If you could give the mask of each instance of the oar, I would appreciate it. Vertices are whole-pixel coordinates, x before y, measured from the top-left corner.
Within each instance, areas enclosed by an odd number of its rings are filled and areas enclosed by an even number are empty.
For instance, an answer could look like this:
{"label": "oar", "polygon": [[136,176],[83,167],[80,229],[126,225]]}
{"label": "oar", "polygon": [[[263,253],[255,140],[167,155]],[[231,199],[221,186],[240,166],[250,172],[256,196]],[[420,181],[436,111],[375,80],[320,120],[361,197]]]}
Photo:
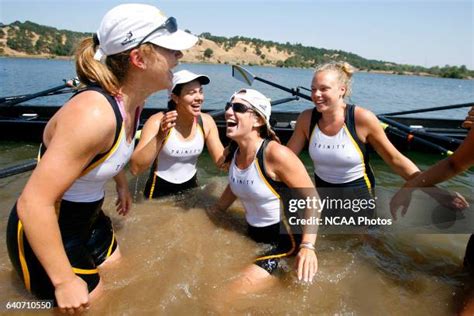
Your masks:
{"label": "oar", "polygon": [[1,169],[0,170],[0,179],[3,178],[29,171],[34,169],[37,163],[37,159],[31,159],[17,165],[12,166]]}
{"label": "oar", "polygon": [[408,143],[413,142],[417,142],[428,148],[430,148],[435,151],[440,153],[440,154],[449,156],[454,153],[450,150],[449,150],[444,147],[434,143],[419,136],[414,134],[412,130],[407,126],[403,124],[396,122],[392,120],[384,121],[382,116],[378,118],[383,122],[382,126],[386,133],[391,132],[396,135],[405,139]]}
{"label": "oar", "polygon": [[301,97],[306,100],[312,101],[310,96],[301,93],[298,89],[288,88],[278,84],[256,76],[244,68],[236,65],[232,65],[232,76],[236,79],[245,83],[252,86],[253,81],[256,80],[265,83],[269,85],[287,92],[295,96]]}
{"label": "oar", "polygon": [[298,89],[302,89],[307,91],[312,92],[312,90],[302,86],[297,86]]}
{"label": "oar", "polygon": [[49,95],[58,92],[58,91],[68,87],[76,87],[80,84],[78,79],[73,79],[71,80],[65,81],[65,83],[61,85],[45,90],[36,93],[24,95],[11,96],[5,97],[0,98],[0,106],[11,106],[30,100],[35,98]]}
{"label": "oar", "polygon": [[474,103],[464,103],[466,104],[461,104],[445,106],[435,107],[426,108],[414,110],[403,111],[395,112],[380,114],[381,115],[389,116],[409,114],[421,113],[435,111],[445,110],[461,108],[474,106]]}
{"label": "oar", "polygon": [[404,131],[410,134],[415,135],[419,137],[428,138],[451,145],[459,146],[462,142],[461,140],[450,137],[427,132],[422,130],[410,128],[409,126],[405,125],[394,120],[386,117],[380,114],[378,117],[380,121],[386,123]]}

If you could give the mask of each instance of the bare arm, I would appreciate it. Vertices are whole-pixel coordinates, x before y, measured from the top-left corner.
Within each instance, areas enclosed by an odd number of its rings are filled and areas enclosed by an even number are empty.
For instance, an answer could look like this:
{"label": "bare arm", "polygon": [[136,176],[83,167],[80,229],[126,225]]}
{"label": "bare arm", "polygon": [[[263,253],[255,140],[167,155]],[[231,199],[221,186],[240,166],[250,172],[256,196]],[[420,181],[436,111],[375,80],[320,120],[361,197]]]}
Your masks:
{"label": "bare arm", "polygon": [[[304,194],[308,197],[312,197],[319,198],[312,182],[303,164],[295,154],[287,148],[275,142],[271,142],[266,149],[265,161],[266,165],[266,171],[268,175],[277,180],[283,181],[289,188],[298,189],[304,188]],[[313,246],[315,244],[317,235],[314,227],[303,227],[303,233],[302,240],[298,254],[296,263],[297,267],[298,279],[307,282],[311,282],[318,268],[317,258]],[[307,208],[305,212],[305,218],[308,219],[311,217],[319,217],[321,210],[316,210]],[[303,246],[309,246],[311,249]]]}
{"label": "bare arm", "polygon": [[25,233],[32,248],[48,275],[56,289],[56,297],[60,307],[65,302],[75,304],[87,294],[87,287],[84,282],[75,275],[64,250],[55,210],[55,203],[80,175],[82,171],[96,154],[106,151],[112,145],[115,132],[115,122],[112,110],[104,97],[95,92],[85,92],[75,97],[56,114],[51,121],[50,127],[46,132],[53,136],[48,143],[48,149],[33,172],[17,203],[18,215],[23,224]]}
{"label": "bare arm", "polygon": [[310,136],[309,135],[309,129],[311,117],[312,109],[310,109],[302,112],[299,116],[296,122],[296,126],[292,135],[286,146],[291,150],[297,155],[299,155],[308,141]]}
{"label": "bare arm", "polygon": [[391,167],[392,170],[406,180],[415,175],[420,169],[410,160],[405,156],[399,152],[387,137],[376,116],[370,111],[357,107],[356,110],[356,124],[358,127],[358,133],[359,129],[365,137],[367,141],[387,164]]}
{"label": "bare arm", "polygon": [[132,197],[128,187],[128,183],[126,177],[125,169],[122,169],[114,178],[116,184],[117,198],[116,205],[116,209],[117,213],[124,216],[127,215],[130,210],[132,203]]}
{"label": "bare arm", "polygon": [[224,148],[220,139],[217,127],[215,122],[211,116],[207,114],[202,114],[203,121],[205,122],[204,126],[207,131],[206,136],[206,140],[205,138],[207,148],[212,159],[216,166],[220,167],[224,161]]}
{"label": "bare arm", "polygon": [[[406,182],[403,188],[398,191],[391,200],[390,205],[391,213],[394,219],[397,219],[397,212],[400,207],[402,208],[401,213],[403,217],[406,213],[411,200],[412,188],[418,188],[429,187],[446,180],[464,171],[471,166],[474,165],[474,129],[471,129],[464,141],[451,157],[445,159],[439,162],[427,170],[417,175],[417,176]],[[462,199],[457,201],[460,209],[468,206],[467,202]]]}
{"label": "bare arm", "polygon": [[463,142],[453,154],[453,155],[439,162],[427,170],[421,173],[414,178],[408,181],[405,185],[405,187],[429,187],[449,179],[468,169],[470,166],[474,165],[474,129],[471,129]]}
{"label": "bare arm", "polygon": [[236,197],[233,193],[231,189],[229,184],[228,184],[225,189],[215,206],[219,211],[224,211],[228,209],[236,199]]}
{"label": "bare arm", "polygon": [[174,127],[177,116],[177,111],[172,111],[165,114],[161,113],[156,114],[150,117],[145,124],[142,130],[140,140],[132,155],[130,163],[130,170],[132,174],[136,176],[146,170],[157,156],[160,150],[164,140],[170,128]]}

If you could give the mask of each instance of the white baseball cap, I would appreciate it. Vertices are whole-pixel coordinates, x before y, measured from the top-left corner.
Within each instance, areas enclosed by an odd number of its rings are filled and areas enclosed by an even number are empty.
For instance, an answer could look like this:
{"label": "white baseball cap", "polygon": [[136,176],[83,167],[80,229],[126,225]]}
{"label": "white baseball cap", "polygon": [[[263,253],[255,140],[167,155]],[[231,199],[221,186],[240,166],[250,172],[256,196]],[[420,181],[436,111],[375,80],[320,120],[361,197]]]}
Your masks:
{"label": "white baseball cap", "polygon": [[202,84],[200,85],[205,85],[209,84],[210,80],[208,76],[201,74],[196,74],[190,71],[186,70],[181,70],[174,73],[172,83],[173,81],[172,87],[170,91],[173,91],[178,84],[183,84],[188,83],[192,81],[197,80]]}
{"label": "white baseball cap", "polygon": [[249,103],[253,109],[263,117],[267,126],[267,127],[271,129],[270,121],[271,111],[271,103],[269,98],[268,98],[258,91],[253,89],[241,89],[233,94],[230,99],[231,103],[235,97],[236,97],[245,101]]}
{"label": "white baseball cap", "polygon": [[113,55],[127,50],[136,47],[140,44],[149,42],[158,46],[173,50],[182,50],[190,48],[197,42],[198,38],[193,35],[178,29],[175,18],[168,18],[157,8],[151,5],[131,3],[119,5],[108,11],[102,20],[99,28],[96,34],[99,46],[93,58],[103,62],[107,56]]}

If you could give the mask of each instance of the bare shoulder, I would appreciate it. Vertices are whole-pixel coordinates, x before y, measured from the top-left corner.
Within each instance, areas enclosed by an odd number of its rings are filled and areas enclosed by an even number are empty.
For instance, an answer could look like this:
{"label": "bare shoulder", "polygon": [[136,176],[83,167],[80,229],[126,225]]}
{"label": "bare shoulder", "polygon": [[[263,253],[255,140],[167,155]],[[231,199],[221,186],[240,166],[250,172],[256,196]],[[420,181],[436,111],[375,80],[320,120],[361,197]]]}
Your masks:
{"label": "bare shoulder", "polygon": [[71,130],[77,129],[81,130],[81,134],[83,135],[88,132],[96,132],[105,133],[110,130],[115,130],[116,121],[112,107],[106,98],[101,94],[95,91],[86,91],[79,94],[68,101],[54,117],[52,121],[55,127],[59,127],[63,125]]}
{"label": "bare shoulder", "polygon": [[359,106],[357,106],[356,105],[354,114],[357,126],[369,126],[373,124],[378,124],[378,119],[374,113],[367,109],[363,108]]}
{"label": "bare shoulder", "polygon": [[291,163],[292,159],[296,158],[297,160],[298,158],[294,153],[294,152],[287,147],[275,141],[270,141],[265,151],[265,156],[267,160],[268,161],[272,163],[282,164],[286,164]]}
{"label": "bare shoulder", "polygon": [[159,126],[160,123],[164,116],[164,112],[159,112],[155,114],[154,114],[149,117],[145,123],[145,125],[158,126]]}
{"label": "bare shoulder", "polygon": [[210,115],[206,113],[201,113],[201,116],[205,127],[206,125],[209,126],[211,124],[215,125],[215,123],[214,118]]}
{"label": "bare shoulder", "polygon": [[313,111],[313,108],[309,108],[300,113],[297,119],[298,123],[305,125],[309,125],[309,123],[311,119]]}

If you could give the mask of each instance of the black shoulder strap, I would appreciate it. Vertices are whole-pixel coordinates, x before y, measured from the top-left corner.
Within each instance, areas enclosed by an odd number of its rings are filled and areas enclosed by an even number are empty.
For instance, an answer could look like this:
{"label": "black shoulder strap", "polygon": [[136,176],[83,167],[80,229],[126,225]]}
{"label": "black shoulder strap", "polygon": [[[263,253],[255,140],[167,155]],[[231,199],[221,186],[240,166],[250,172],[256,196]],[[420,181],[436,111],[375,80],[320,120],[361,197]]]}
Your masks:
{"label": "black shoulder strap", "polygon": [[202,115],[199,115],[198,119],[197,120],[198,125],[200,126],[204,135],[205,135],[204,125],[202,117]]}
{"label": "black shoulder strap", "polygon": [[314,107],[312,112],[311,115],[311,119],[310,123],[309,130],[308,138],[310,138],[314,129],[316,125],[319,121],[321,117],[321,113],[317,111],[316,107]]}
{"label": "black shoulder strap", "polygon": [[264,139],[264,140],[258,151],[256,156],[258,164],[265,179],[275,192],[276,192],[281,195],[282,190],[280,190],[286,186],[281,182],[276,181],[267,175],[265,166],[264,161],[264,153],[271,139]]}
{"label": "black shoulder strap", "polygon": [[[73,95],[70,99],[83,92],[88,91],[95,91],[102,94],[108,101],[112,107],[115,115],[116,121],[116,130],[114,139],[113,144],[110,149],[106,152],[98,155],[93,159],[85,169],[99,160],[108,154],[111,149],[113,148],[119,137],[122,126],[123,119],[118,105],[114,97],[107,93],[103,88],[98,85],[90,85],[84,89],[77,92]],[[40,149],[40,157],[45,153],[47,149],[42,141]]]}
{"label": "black shoulder strap", "polygon": [[346,106],[346,110],[345,123],[349,132],[359,148],[363,156],[366,170],[365,171],[369,179],[372,189],[375,185],[375,177],[373,173],[372,169],[370,165],[369,153],[368,153],[366,144],[363,143],[359,138],[356,131],[355,112],[356,105],[348,104]]}
{"label": "black shoulder strap", "polygon": [[359,138],[356,131],[355,114],[355,110],[356,106],[351,104],[347,104],[346,106],[345,117],[345,123],[352,137],[356,142],[364,156],[365,158],[366,154],[366,147],[365,145]]}

